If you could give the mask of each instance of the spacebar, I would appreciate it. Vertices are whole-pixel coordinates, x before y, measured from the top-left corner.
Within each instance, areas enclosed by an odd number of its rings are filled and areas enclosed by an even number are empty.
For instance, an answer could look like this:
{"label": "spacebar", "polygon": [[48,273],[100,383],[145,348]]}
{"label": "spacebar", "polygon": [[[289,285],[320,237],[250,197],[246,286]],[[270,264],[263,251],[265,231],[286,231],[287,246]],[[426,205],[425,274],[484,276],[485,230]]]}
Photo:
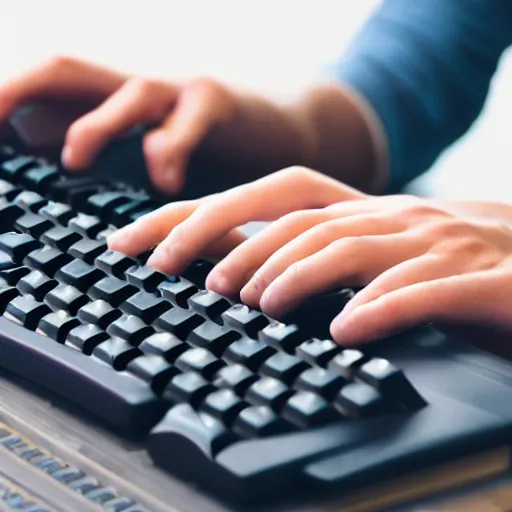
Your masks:
{"label": "spacebar", "polygon": [[147,431],[161,419],[167,407],[164,401],[156,396],[145,382],[126,372],[118,372],[102,363],[71,348],[60,344],[50,338],[27,329],[5,318],[0,317],[0,366],[70,400],[75,404],[86,409],[103,420],[125,431],[136,433]]}

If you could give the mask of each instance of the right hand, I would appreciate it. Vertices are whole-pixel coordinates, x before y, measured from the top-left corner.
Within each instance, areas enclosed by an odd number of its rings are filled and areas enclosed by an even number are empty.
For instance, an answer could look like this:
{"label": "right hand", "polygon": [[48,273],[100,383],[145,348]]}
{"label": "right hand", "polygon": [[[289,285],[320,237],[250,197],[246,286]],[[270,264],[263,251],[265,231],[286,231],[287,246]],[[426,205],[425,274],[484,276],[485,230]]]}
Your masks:
{"label": "right hand", "polygon": [[177,193],[183,186],[187,164],[190,157],[215,126],[229,122],[234,116],[236,104],[235,94],[223,85],[209,78],[200,78],[184,83],[130,76],[95,64],[67,57],[58,57],[13,78],[0,86],[0,125],[20,106],[33,100],[71,100],[92,102],[96,107],[73,123],[66,133],[62,155],[63,164],[71,171],[84,169],[92,163],[100,151],[112,140],[138,125],[157,125],[144,136],[143,148],[150,177],[154,184],[164,192]]}

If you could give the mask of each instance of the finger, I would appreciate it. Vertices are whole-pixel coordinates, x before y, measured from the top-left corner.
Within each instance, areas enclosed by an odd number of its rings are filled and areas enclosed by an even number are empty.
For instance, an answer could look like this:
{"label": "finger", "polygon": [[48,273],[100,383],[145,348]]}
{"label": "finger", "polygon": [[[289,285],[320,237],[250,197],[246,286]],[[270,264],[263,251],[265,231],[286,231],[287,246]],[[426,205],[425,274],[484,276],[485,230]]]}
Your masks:
{"label": "finger", "polygon": [[127,80],[127,76],[104,67],[84,61],[62,58],[54,59],[17,76],[3,84],[0,88],[0,121],[4,120],[19,106],[33,99],[71,99],[76,98],[102,101],[120,87]]}
{"label": "finger", "polygon": [[110,249],[118,251],[131,256],[135,256],[150,249],[162,241],[174,227],[188,217],[197,207],[199,200],[187,201],[171,203],[161,207],[156,210],[141,217],[129,225],[119,229],[108,237],[107,241]]}
{"label": "finger", "polygon": [[[231,295],[236,291],[238,293],[260,267],[271,265],[278,256],[272,256],[284,246],[288,247],[290,242],[298,237],[302,240],[301,234],[320,224],[338,219],[344,221],[338,217],[363,216],[366,211],[373,210],[372,201],[360,200],[353,200],[343,203],[348,206],[342,210],[327,208],[315,210],[305,210],[291,213],[282,217],[251,238],[223,260],[208,276],[208,285],[218,293]],[[320,232],[315,231],[314,241],[310,240],[317,248],[304,255],[310,255],[329,243],[322,243],[323,238],[332,241],[336,239],[328,229],[320,228]],[[357,236],[357,227],[371,220],[366,217],[345,236]],[[306,247],[297,239],[293,246],[293,251],[297,250],[305,251]],[[243,293],[247,293],[246,299],[252,302],[259,302],[259,297],[252,299],[251,293],[248,289]],[[275,275],[282,273],[284,269],[274,271]],[[365,234],[379,234],[375,232]],[[261,276],[258,273],[258,281]],[[262,282],[268,282],[264,278]]]}
{"label": "finger", "polygon": [[179,273],[207,247],[233,229],[252,221],[269,221],[293,211],[326,204],[334,195],[361,198],[361,193],[342,187],[335,190],[331,180],[318,173],[296,173],[285,170],[265,177],[254,182],[237,187],[217,195],[214,199],[204,202],[187,219],[174,229],[166,239],[155,249],[150,264],[163,272]]}
{"label": "finger", "polygon": [[355,309],[346,314],[342,314],[335,318],[331,325],[331,332],[336,340],[345,344],[355,344],[378,340],[409,328],[428,322],[485,325],[510,329],[509,313],[512,305],[512,295],[509,287],[503,285],[510,278],[501,271],[490,270],[481,272],[449,277],[415,284],[393,291]]}
{"label": "finger", "polygon": [[230,118],[233,114],[233,106],[223,89],[209,81],[201,80],[183,88],[173,111],[162,125],[147,135],[144,142],[144,149],[153,182],[162,189],[171,192],[178,192],[184,184],[186,167],[192,153],[213,126]]}
{"label": "finger", "polygon": [[280,317],[294,308],[308,297],[339,287],[359,287],[365,285],[386,270],[399,263],[422,254],[426,248],[420,239],[409,234],[400,233],[389,235],[363,236],[343,238],[331,244],[324,249],[290,266],[270,284],[261,296],[260,307],[271,316]]}
{"label": "finger", "polygon": [[[377,235],[384,235],[396,233],[401,230],[401,226],[388,216],[368,215],[357,215],[346,218],[328,220],[304,232],[288,243],[284,240],[281,248],[268,257],[267,261],[263,260],[261,266],[241,290],[241,297],[244,302],[255,307],[260,304],[262,295],[271,283],[281,275],[292,265],[322,250],[332,243],[343,238]],[[243,252],[243,246],[231,255],[232,259],[239,253]]]}
{"label": "finger", "polygon": [[465,265],[460,258],[455,258],[451,255],[429,254],[425,254],[415,258],[411,259],[397,265],[382,273],[363,289],[356,294],[352,300],[345,306],[343,314],[348,315],[351,311],[380,297],[386,294],[394,291],[417,283],[429,281],[463,273],[467,270]]}
{"label": "finger", "polygon": [[170,109],[176,98],[177,89],[171,84],[165,82],[136,79],[127,81],[121,88],[104,101],[101,105],[78,120],[69,128],[63,153],[63,159],[66,166],[70,168],[83,168],[89,165],[95,158],[101,149],[109,142],[139,124],[146,124],[160,121]]}

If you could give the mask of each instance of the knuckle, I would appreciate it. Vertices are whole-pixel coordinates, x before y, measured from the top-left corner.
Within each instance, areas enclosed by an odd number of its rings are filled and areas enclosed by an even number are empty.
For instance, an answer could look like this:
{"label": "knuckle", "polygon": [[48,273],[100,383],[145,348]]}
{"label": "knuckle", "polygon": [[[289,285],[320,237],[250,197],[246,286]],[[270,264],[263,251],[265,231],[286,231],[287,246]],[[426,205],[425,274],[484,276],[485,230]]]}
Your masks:
{"label": "knuckle", "polygon": [[276,223],[279,228],[284,229],[294,227],[310,225],[312,223],[316,222],[319,217],[320,217],[321,213],[317,211],[307,210],[299,210],[287,214],[280,218]]}
{"label": "knuckle", "polygon": [[433,206],[428,204],[421,200],[417,200],[402,207],[399,213],[407,220],[412,221],[429,219],[433,217],[437,217],[442,216],[447,218],[448,214]]}
{"label": "knuckle", "polygon": [[312,183],[318,175],[318,173],[306,167],[300,166],[292,166],[279,171],[278,174],[280,179],[286,182],[290,181],[297,186],[306,186]]}
{"label": "knuckle", "polygon": [[453,240],[467,235],[471,232],[471,228],[467,222],[460,219],[450,218],[439,222],[435,222],[426,227],[426,235],[435,240]]}

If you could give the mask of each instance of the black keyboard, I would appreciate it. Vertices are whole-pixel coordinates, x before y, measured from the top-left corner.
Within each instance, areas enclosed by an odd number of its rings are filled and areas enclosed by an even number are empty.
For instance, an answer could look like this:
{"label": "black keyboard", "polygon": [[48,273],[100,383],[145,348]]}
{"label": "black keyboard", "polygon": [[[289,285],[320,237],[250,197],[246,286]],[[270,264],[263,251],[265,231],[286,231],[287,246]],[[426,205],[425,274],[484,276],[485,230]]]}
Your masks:
{"label": "black keyboard", "polygon": [[83,408],[118,435],[143,439],[153,463],[171,474],[191,482],[222,499],[264,503],[297,495],[326,497],[402,475],[431,465],[506,445],[512,435],[512,364],[445,337],[427,325],[357,350],[338,345],[328,338],[328,322],[355,292],[347,289],[313,298],[282,322],[205,289],[205,279],[212,266],[206,261],[196,261],[180,276],[166,276],[145,265],[148,253],[133,258],[108,250],[105,241],[107,234],[160,206],[147,192],[97,175],[68,176],[53,162],[5,145],[0,147],[0,368],[41,386]]}

